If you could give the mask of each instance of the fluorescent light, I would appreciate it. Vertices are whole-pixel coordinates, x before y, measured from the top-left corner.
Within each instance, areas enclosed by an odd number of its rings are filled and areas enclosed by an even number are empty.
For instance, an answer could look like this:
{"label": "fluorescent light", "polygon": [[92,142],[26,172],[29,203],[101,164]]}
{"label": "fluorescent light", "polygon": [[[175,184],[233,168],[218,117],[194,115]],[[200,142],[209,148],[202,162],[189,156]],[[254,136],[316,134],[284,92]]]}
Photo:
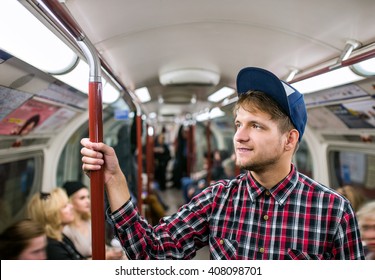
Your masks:
{"label": "fluorescent light", "polygon": [[151,97],[147,88],[148,87],[143,87],[138,89],[137,90],[136,88],[135,93],[141,102],[143,103],[147,102],[151,100]]}
{"label": "fluorescent light", "polygon": [[209,119],[209,112],[206,112],[202,113],[196,116],[196,120],[199,122],[201,122]]}
{"label": "fluorescent light", "polygon": [[363,76],[371,76],[375,75],[375,58],[372,58],[367,60],[351,65],[351,69],[356,73]]}
{"label": "fluorescent light", "polygon": [[213,85],[217,85],[220,79],[220,75],[217,73],[210,70],[202,69],[191,69],[181,69],[159,74],[159,82],[163,85],[187,84],[200,84]]}
{"label": "fluorescent light", "polygon": [[196,104],[197,100],[196,96],[197,95],[193,94],[190,102],[192,104]]}
{"label": "fluorescent light", "polygon": [[2,13],[0,19],[0,33],[1,35],[0,48],[37,68],[49,73],[61,73],[71,68],[75,63],[77,59],[77,55],[62,41],[45,26],[21,4],[17,1],[11,0],[2,0]]}
{"label": "fluorescent light", "polygon": [[211,119],[223,116],[226,114],[218,107],[214,107],[210,112],[210,117]]}
{"label": "fluorescent light", "polygon": [[344,67],[335,70],[300,81],[290,84],[295,88],[302,93],[307,93],[319,91],[325,89],[334,87],[350,83],[364,79],[365,78],[355,74],[348,67]]}
{"label": "fluorescent light", "polygon": [[207,111],[196,116],[196,120],[200,122],[210,119],[212,119],[223,116],[226,114],[218,107],[214,107],[212,110],[208,111]]}
{"label": "fluorescent light", "polygon": [[108,104],[110,104],[114,102],[119,98],[120,94],[119,90],[117,89],[111,84],[107,82],[105,82],[102,92],[102,102]]}
{"label": "fluorescent light", "polygon": [[157,116],[156,112],[153,112],[149,113],[149,118],[152,119],[156,119],[157,117]]}
{"label": "fluorescent light", "polygon": [[54,75],[54,77],[71,86],[79,90],[84,93],[88,94],[89,82],[89,67],[87,63],[81,60],[80,60],[77,66],[71,71],[65,74],[61,75]]}
{"label": "fluorescent light", "polygon": [[232,88],[228,87],[224,87],[219,90],[215,92],[208,97],[208,100],[212,102],[217,102],[224,99],[229,96],[233,94],[236,91]]}
{"label": "fluorescent light", "polygon": [[154,134],[154,130],[152,126],[149,126],[148,129],[148,134],[149,136],[153,136]]}

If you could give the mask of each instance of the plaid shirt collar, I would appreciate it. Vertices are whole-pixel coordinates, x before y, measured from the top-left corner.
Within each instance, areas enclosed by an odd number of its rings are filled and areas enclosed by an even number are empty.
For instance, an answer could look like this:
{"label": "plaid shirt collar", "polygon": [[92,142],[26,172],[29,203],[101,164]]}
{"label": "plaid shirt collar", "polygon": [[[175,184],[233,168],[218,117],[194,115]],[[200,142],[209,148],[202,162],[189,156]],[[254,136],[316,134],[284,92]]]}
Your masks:
{"label": "plaid shirt collar", "polygon": [[[288,197],[297,185],[298,181],[298,173],[294,165],[292,163],[290,173],[286,177],[273,187],[269,190],[270,194],[280,206],[283,206]],[[253,204],[257,198],[267,191],[267,189],[254,179],[249,170],[244,176],[244,177],[240,184],[245,184],[248,188],[249,194]]]}

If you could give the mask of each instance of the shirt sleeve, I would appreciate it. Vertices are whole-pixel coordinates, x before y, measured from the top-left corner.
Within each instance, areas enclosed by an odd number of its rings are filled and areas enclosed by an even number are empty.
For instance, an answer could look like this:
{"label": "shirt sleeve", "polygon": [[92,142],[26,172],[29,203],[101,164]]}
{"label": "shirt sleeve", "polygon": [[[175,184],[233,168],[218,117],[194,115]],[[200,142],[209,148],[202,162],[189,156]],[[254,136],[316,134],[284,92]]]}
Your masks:
{"label": "shirt sleeve", "polygon": [[162,219],[157,226],[153,227],[139,214],[135,205],[130,201],[126,202],[122,207],[111,214],[111,218],[115,224],[116,231],[125,251],[130,259],[190,259],[194,257],[197,250],[207,245],[209,230],[209,215],[211,206],[212,196],[211,188],[208,188],[191,200],[189,204],[182,206],[177,213]]}
{"label": "shirt sleeve", "polygon": [[343,215],[339,223],[337,233],[334,242],[333,254],[335,259],[357,260],[361,260],[365,259],[363,247],[362,242],[360,237],[360,233],[356,217],[354,212],[350,204],[346,202],[346,204],[344,207]]}

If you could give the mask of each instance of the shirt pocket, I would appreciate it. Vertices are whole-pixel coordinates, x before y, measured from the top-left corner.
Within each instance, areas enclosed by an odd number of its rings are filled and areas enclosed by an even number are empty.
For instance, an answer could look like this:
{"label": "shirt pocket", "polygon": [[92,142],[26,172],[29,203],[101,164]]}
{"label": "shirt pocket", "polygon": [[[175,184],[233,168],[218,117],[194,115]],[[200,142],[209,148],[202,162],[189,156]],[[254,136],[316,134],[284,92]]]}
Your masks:
{"label": "shirt pocket", "polygon": [[290,248],[288,250],[288,254],[291,259],[294,260],[325,260],[330,259],[329,254],[314,254],[298,250]]}
{"label": "shirt pocket", "polygon": [[210,237],[209,241],[210,245],[210,248],[211,258],[218,260],[235,260],[237,255],[238,243],[236,240],[231,240],[220,237]]}

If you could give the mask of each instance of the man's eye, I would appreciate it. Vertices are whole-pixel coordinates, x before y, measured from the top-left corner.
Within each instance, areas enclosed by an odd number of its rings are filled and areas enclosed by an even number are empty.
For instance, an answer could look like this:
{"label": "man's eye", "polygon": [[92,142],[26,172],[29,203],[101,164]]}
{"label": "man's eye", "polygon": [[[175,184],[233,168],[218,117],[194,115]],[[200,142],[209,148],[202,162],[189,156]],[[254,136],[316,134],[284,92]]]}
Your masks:
{"label": "man's eye", "polygon": [[363,225],[362,228],[363,231],[366,231],[370,228],[367,226]]}

